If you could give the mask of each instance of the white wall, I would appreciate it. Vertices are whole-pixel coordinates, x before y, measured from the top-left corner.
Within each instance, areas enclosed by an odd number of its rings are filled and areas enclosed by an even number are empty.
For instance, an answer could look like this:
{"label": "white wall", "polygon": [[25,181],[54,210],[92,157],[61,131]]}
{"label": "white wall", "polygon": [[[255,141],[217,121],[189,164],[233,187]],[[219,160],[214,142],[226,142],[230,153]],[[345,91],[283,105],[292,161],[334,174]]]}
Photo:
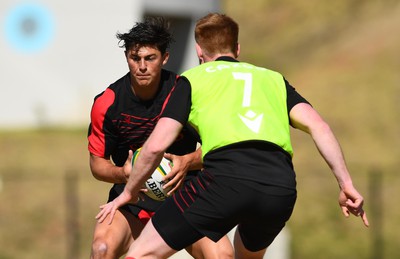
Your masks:
{"label": "white wall", "polygon": [[39,123],[68,125],[87,122],[92,96],[108,85],[113,79],[126,71],[122,52],[117,45],[117,40],[114,35],[119,30],[129,29],[133,20],[140,16],[139,9],[133,8],[133,2],[128,0],[110,1],[103,0],[81,1],[55,1],[47,0],[30,2],[39,8],[43,8],[51,18],[54,29],[53,34],[43,48],[27,52],[22,48],[11,42],[6,31],[6,19],[18,7],[28,10],[27,14],[20,17],[19,22],[30,17],[39,23],[35,25],[37,32],[20,40],[28,47],[35,38],[40,38],[44,25],[40,23],[39,13],[30,12],[26,2],[3,0],[0,4],[0,14],[2,31],[0,45],[0,127],[28,127],[35,126]]}
{"label": "white wall", "polygon": [[[93,97],[128,71],[123,55],[123,49],[118,47],[118,41],[114,35],[118,32],[126,32],[146,14],[152,14],[189,19],[191,28],[197,18],[210,11],[216,11],[218,1],[208,0],[200,2],[196,0],[175,1],[139,0],[87,0],[83,1],[71,0],[34,0],[29,2],[13,0],[1,0],[0,6],[0,128],[20,128],[53,125],[70,126],[87,125]],[[192,34],[186,36],[187,41],[182,49],[183,59],[179,60],[180,66],[177,70],[183,70],[195,65],[197,62],[192,42]]]}

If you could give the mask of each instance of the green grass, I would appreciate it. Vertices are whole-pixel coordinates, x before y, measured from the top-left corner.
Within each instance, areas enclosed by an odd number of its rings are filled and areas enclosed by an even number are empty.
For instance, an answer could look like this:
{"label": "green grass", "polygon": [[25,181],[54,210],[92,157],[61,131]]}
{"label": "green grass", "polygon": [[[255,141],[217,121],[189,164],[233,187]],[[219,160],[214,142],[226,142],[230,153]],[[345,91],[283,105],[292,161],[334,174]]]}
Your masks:
{"label": "green grass", "polygon": [[[1,181],[0,202],[2,206],[0,216],[0,258],[18,258],[22,257],[37,258],[64,258],[67,253],[67,244],[70,226],[67,226],[67,216],[70,210],[74,211],[78,225],[82,258],[89,258],[89,251],[93,227],[95,222],[94,217],[99,206],[106,200],[107,184],[96,181],[91,175],[88,165],[88,154],[86,146],[86,130],[48,130],[43,130],[11,132],[0,132],[0,146],[2,150],[2,155],[0,159],[0,173]],[[67,207],[66,202],[67,196],[72,196],[67,191],[66,179],[68,175],[75,175],[77,179],[77,187],[75,191],[79,199],[75,207]]]}
{"label": "green grass", "polygon": [[[108,191],[108,184],[95,181],[88,168],[88,155],[86,149],[86,130],[66,130],[40,131],[0,132],[0,145],[5,152],[0,161],[0,175],[2,182],[0,201],[2,205],[0,217],[0,244],[0,258],[17,258],[29,254],[32,259],[62,257],[67,254],[67,242],[71,232],[71,227],[67,225],[67,217],[72,210],[78,225],[80,258],[88,258],[95,216],[99,205],[103,203]],[[295,149],[299,155],[294,160],[297,170],[299,195],[296,207],[288,226],[292,239],[292,258],[323,258],[318,256],[323,254],[325,258],[339,258],[347,256],[354,258],[369,258],[373,250],[373,235],[378,232],[371,217],[371,228],[367,229],[363,227],[360,219],[353,217],[346,219],[342,216],[337,203],[337,186],[327,167],[320,158],[308,136],[293,131]],[[399,255],[395,241],[400,239],[397,223],[400,211],[396,206],[390,209],[382,204],[383,219],[384,246],[386,254]],[[366,211],[371,214],[371,205],[368,201],[371,168],[366,165],[349,163],[357,187],[364,193],[367,202]],[[400,181],[392,167],[382,167],[383,181],[383,201],[390,201],[389,197],[397,197]],[[75,193],[79,199],[75,206],[67,207],[66,197],[73,194],[67,191],[66,179],[68,175],[76,177],[78,181]]]}

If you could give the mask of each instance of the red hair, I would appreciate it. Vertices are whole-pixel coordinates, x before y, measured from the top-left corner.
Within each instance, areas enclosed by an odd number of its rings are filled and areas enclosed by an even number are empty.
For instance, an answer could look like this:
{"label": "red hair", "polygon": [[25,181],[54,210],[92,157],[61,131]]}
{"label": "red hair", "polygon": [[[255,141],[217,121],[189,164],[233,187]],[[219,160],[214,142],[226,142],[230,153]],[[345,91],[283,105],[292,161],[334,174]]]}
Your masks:
{"label": "red hair", "polygon": [[226,15],[222,14],[215,13],[211,13],[206,16],[198,20],[196,24],[195,31],[195,39],[197,43],[201,48],[208,56],[212,56],[216,54],[236,53],[238,46],[238,38],[239,28],[237,23],[233,19]]}

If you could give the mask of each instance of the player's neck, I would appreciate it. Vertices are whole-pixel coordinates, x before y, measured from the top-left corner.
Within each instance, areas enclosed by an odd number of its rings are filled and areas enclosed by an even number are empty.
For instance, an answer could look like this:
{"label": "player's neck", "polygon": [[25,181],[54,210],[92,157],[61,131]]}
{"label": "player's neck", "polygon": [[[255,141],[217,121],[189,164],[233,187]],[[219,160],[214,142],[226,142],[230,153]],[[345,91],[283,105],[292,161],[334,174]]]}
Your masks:
{"label": "player's neck", "polygon": [[158,91],[159,84],[155,84],[157,85],[139,86],[130,85],[133,92],[136,97],[143,101],[147,101],[153,99],[157,93]]}

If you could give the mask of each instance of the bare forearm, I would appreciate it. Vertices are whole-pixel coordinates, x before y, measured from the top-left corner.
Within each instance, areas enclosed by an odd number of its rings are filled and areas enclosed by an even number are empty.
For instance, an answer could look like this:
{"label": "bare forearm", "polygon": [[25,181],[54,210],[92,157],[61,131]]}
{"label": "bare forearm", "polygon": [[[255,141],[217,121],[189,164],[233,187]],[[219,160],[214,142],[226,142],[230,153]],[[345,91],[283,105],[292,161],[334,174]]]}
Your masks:
{"label": "bare forearm", "polygon": [[334,174],[341,188],[346,184],[351,184],[351,180],[340,145],[329,125],[324,120],[310,105],[302,103],[295,106],[290,113],[291,122],[294,127],[310,134],[318,150]]}
{"label": "bare forearm", "polygon": [[175,140],[182,128],[182,124],[172,119],[168,118],[161,118],[158,122],[155,128],[143,146],[139,154],[137,159],[134,164],[129,180],[124,190],[133,194],[139,192],[142,187],[144,182],[149,178],[151,174],[160,163],[165,151]]}
{"label": "bare forearm", "polygon": [[366,214],[363,209],[363,198],[358,191],[354,188],[350,174],[347,168],[342,150],[338,141],[329,126],[315,110],[309,105],[304,103],[295,105],[290,112],[290,117],[292,124],[294,127],[310,134],[313,139],[315,144],[321,155],[325,160],[336,178],[341,190],[339,194],[339,203],[342,209],[343,214],[347,217],[351,214],[361,217],[365,225],[369,225]]}
{"label": "bare forearm", "polygon": [[131,174],[127,183],[124,190],[132,194],[139,192],[145,182],[160,163],[164,152],[156,152],[158,153],[149,152],[146,144],[141,150],[133,166]]}
{"label": "bare forearm", "polygon": [[123,170],[123,167],[119,167],[114,165],[110,160],[103,158],[95,156],[91,154],[90,157],[90,166],[92,174],[96,179],[102,181],[112,183],[126,183],[127,179]]}
{"label": "bare forearm", "polygon": [[319,123],[321,124],[310,132],[310,133],[321,155],[331,169],[339,184],[342,188],[347,185],[352,183],[352,181],[346,165],[345,159],[342,150],[338,141],[329,126],[325,123]]}

